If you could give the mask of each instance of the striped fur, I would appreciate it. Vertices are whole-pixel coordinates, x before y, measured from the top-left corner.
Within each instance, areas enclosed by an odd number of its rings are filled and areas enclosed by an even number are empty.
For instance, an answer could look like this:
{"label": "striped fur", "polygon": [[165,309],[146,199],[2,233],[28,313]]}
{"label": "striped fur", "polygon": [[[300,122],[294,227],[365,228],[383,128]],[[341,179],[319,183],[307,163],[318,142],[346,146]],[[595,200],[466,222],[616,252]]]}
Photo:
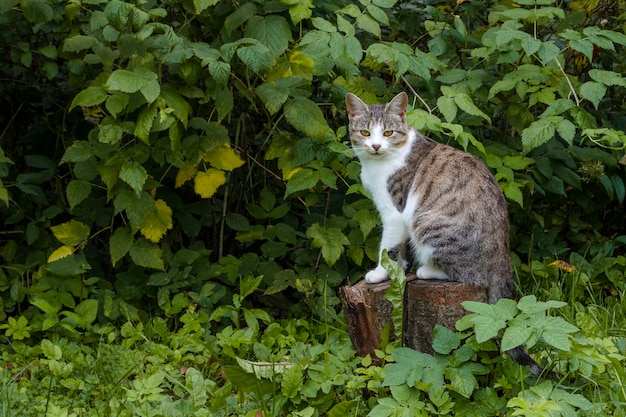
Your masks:
{"label": "striped fur", "polygon": [[[420,266],[417,270],[418,277],[426,279],[447,279],[475,284],[487,289],[489,303],[495,303],[498,299],[512,296],[512,279],[509,249],[509,225],[505,199],[494,177],[480,160],[469,154],[451,147],[430,141],[406,123],[405,115],[408,97],[402,92],[386,105],[367,106],[356,95],[348,94],[346,100],[349,117],[349,130],[351,143],[362,164],[361,180],[372,196],[384,226],[380,252],[384,249],[397,256],[399,262],[409,267],[412,257]],[[367,282],[379,282],[389,278],[380,264],[366,275]],[[410,256],[401,257],[407,243],[411,249]]]}

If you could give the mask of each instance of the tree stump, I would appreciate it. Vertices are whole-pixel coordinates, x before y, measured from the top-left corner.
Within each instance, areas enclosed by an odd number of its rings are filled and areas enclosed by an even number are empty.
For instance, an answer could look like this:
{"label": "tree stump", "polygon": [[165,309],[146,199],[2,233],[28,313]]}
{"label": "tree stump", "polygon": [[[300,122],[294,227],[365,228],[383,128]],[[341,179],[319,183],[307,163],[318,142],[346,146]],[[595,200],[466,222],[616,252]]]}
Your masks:
{"label": "tree stump", "polygon": [[[403,345],[425,353],[432,353],[432,333],[436,324],[455,330],[455,322],[467,313],[460,303],[467,300],[487,302],[487,295],[485,289],[470,284],[450,281],[417,279],[414,275],[409,274],[404,296]],[[391,312],[393,305],[383,297],[390,284],[390,280],[377,284],[369,284],[362,280],[353,286],[348,285],[340,288],[340,293],[349,335],[354,346],[360,356],[369,355],[376,360],[375,350],[381,348],[381,336],[387,323],[391,321]]]}

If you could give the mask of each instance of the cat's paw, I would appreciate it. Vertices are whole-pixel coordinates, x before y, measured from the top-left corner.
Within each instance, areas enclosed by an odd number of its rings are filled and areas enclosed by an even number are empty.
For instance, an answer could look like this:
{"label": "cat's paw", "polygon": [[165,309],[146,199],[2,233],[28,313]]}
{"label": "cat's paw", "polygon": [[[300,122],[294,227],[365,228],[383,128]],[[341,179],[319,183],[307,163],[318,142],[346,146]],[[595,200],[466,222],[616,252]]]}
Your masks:
{"label": "cat's paw", "polygon": [[370,271],[365,275],[365,281],[371,284],[379,283],[388,279],[389,279],[388,273],[387,272],[382,266],[378,266],[378,267]]}
{"label": "cat's paw", "polygon": [[445,272],[440,269],[432,267],[433,266],[424,265],[420,266],[416,272],[417,277],[421,279],[429,279],[444,280],[448,280],[449,276]]}

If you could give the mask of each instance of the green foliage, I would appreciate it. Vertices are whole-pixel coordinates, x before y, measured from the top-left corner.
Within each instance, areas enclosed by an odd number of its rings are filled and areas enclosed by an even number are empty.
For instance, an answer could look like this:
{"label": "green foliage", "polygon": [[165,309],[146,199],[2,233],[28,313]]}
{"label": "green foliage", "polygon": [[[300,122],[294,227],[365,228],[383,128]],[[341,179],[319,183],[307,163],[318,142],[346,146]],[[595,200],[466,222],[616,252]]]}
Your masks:
{"label": "green foliage", "polygon": [[[0,76],[0,332],[5,360],[19,366],[2,366],[0,414],[22,415],[21,395],[31,400],[33,413],[57,415],[169,414],[268,415],[503,415],[618,415],[626,396],[614,381],[624,381],[625,267],[625,120],[620,97],[624,91],[624,2],[491,1],[410,3],[391,0],[334,1],[222,2],[213,0],[77,2],[13,0],[0,4],[0,46],[4,55]],[[510,204],[512,254],[519,296],[534,295],[492,306],[467,305],[474,313],[460,323],[466,331],[458,335],[438,327],[434,340],[436,355],[416,355],[390,345],[380,352],[381,368],[353,358],[346,336],[328,326],[342,327],[336,287],[359,278],[378,259],[378,216],[358,180],[359,168],[346,139],[344,93],[354,91],[369,102],[383,102],[401,89],[411,93],[410,123],[435,139],[477,154],[492,169]],[[531,384],[497,354],[496,336],[502,349],[524,342],[578,388],[570,393],[552,383]],[[415,372],[402,378],[398,363]],[[116,384],[100,390],[105,375]],[[400,285],[389,296],[398,305]],[[32,387],[49,387],[43,396]]]}

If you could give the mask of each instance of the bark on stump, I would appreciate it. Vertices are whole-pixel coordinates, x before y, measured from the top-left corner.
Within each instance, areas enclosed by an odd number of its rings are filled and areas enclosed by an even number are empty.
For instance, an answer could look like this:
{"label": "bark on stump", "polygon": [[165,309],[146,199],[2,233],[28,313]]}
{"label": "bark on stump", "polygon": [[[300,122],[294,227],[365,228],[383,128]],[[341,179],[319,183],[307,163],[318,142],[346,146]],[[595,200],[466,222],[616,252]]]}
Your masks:
{"label": "bark on stump", "polygon": [[[420,280],[414,276],[409,276],[404,295],[403,345],[425,353],[432,353],[432,333],[436,324],[455,330],[455,322],[467,313],[460,304],[468,300],[486,302],[487,298],[485,290],[470,284],[457,282],[436,280]],[[358,354],[365,357],[368,353],[375,360],[375,350],[380,348],[381,336],[386,324],[391,318],[392,305],[383,297],[391,281],[376,284],[369,284],[362,280],[353,286],[340,287],[340,293],[349,335]]]}

